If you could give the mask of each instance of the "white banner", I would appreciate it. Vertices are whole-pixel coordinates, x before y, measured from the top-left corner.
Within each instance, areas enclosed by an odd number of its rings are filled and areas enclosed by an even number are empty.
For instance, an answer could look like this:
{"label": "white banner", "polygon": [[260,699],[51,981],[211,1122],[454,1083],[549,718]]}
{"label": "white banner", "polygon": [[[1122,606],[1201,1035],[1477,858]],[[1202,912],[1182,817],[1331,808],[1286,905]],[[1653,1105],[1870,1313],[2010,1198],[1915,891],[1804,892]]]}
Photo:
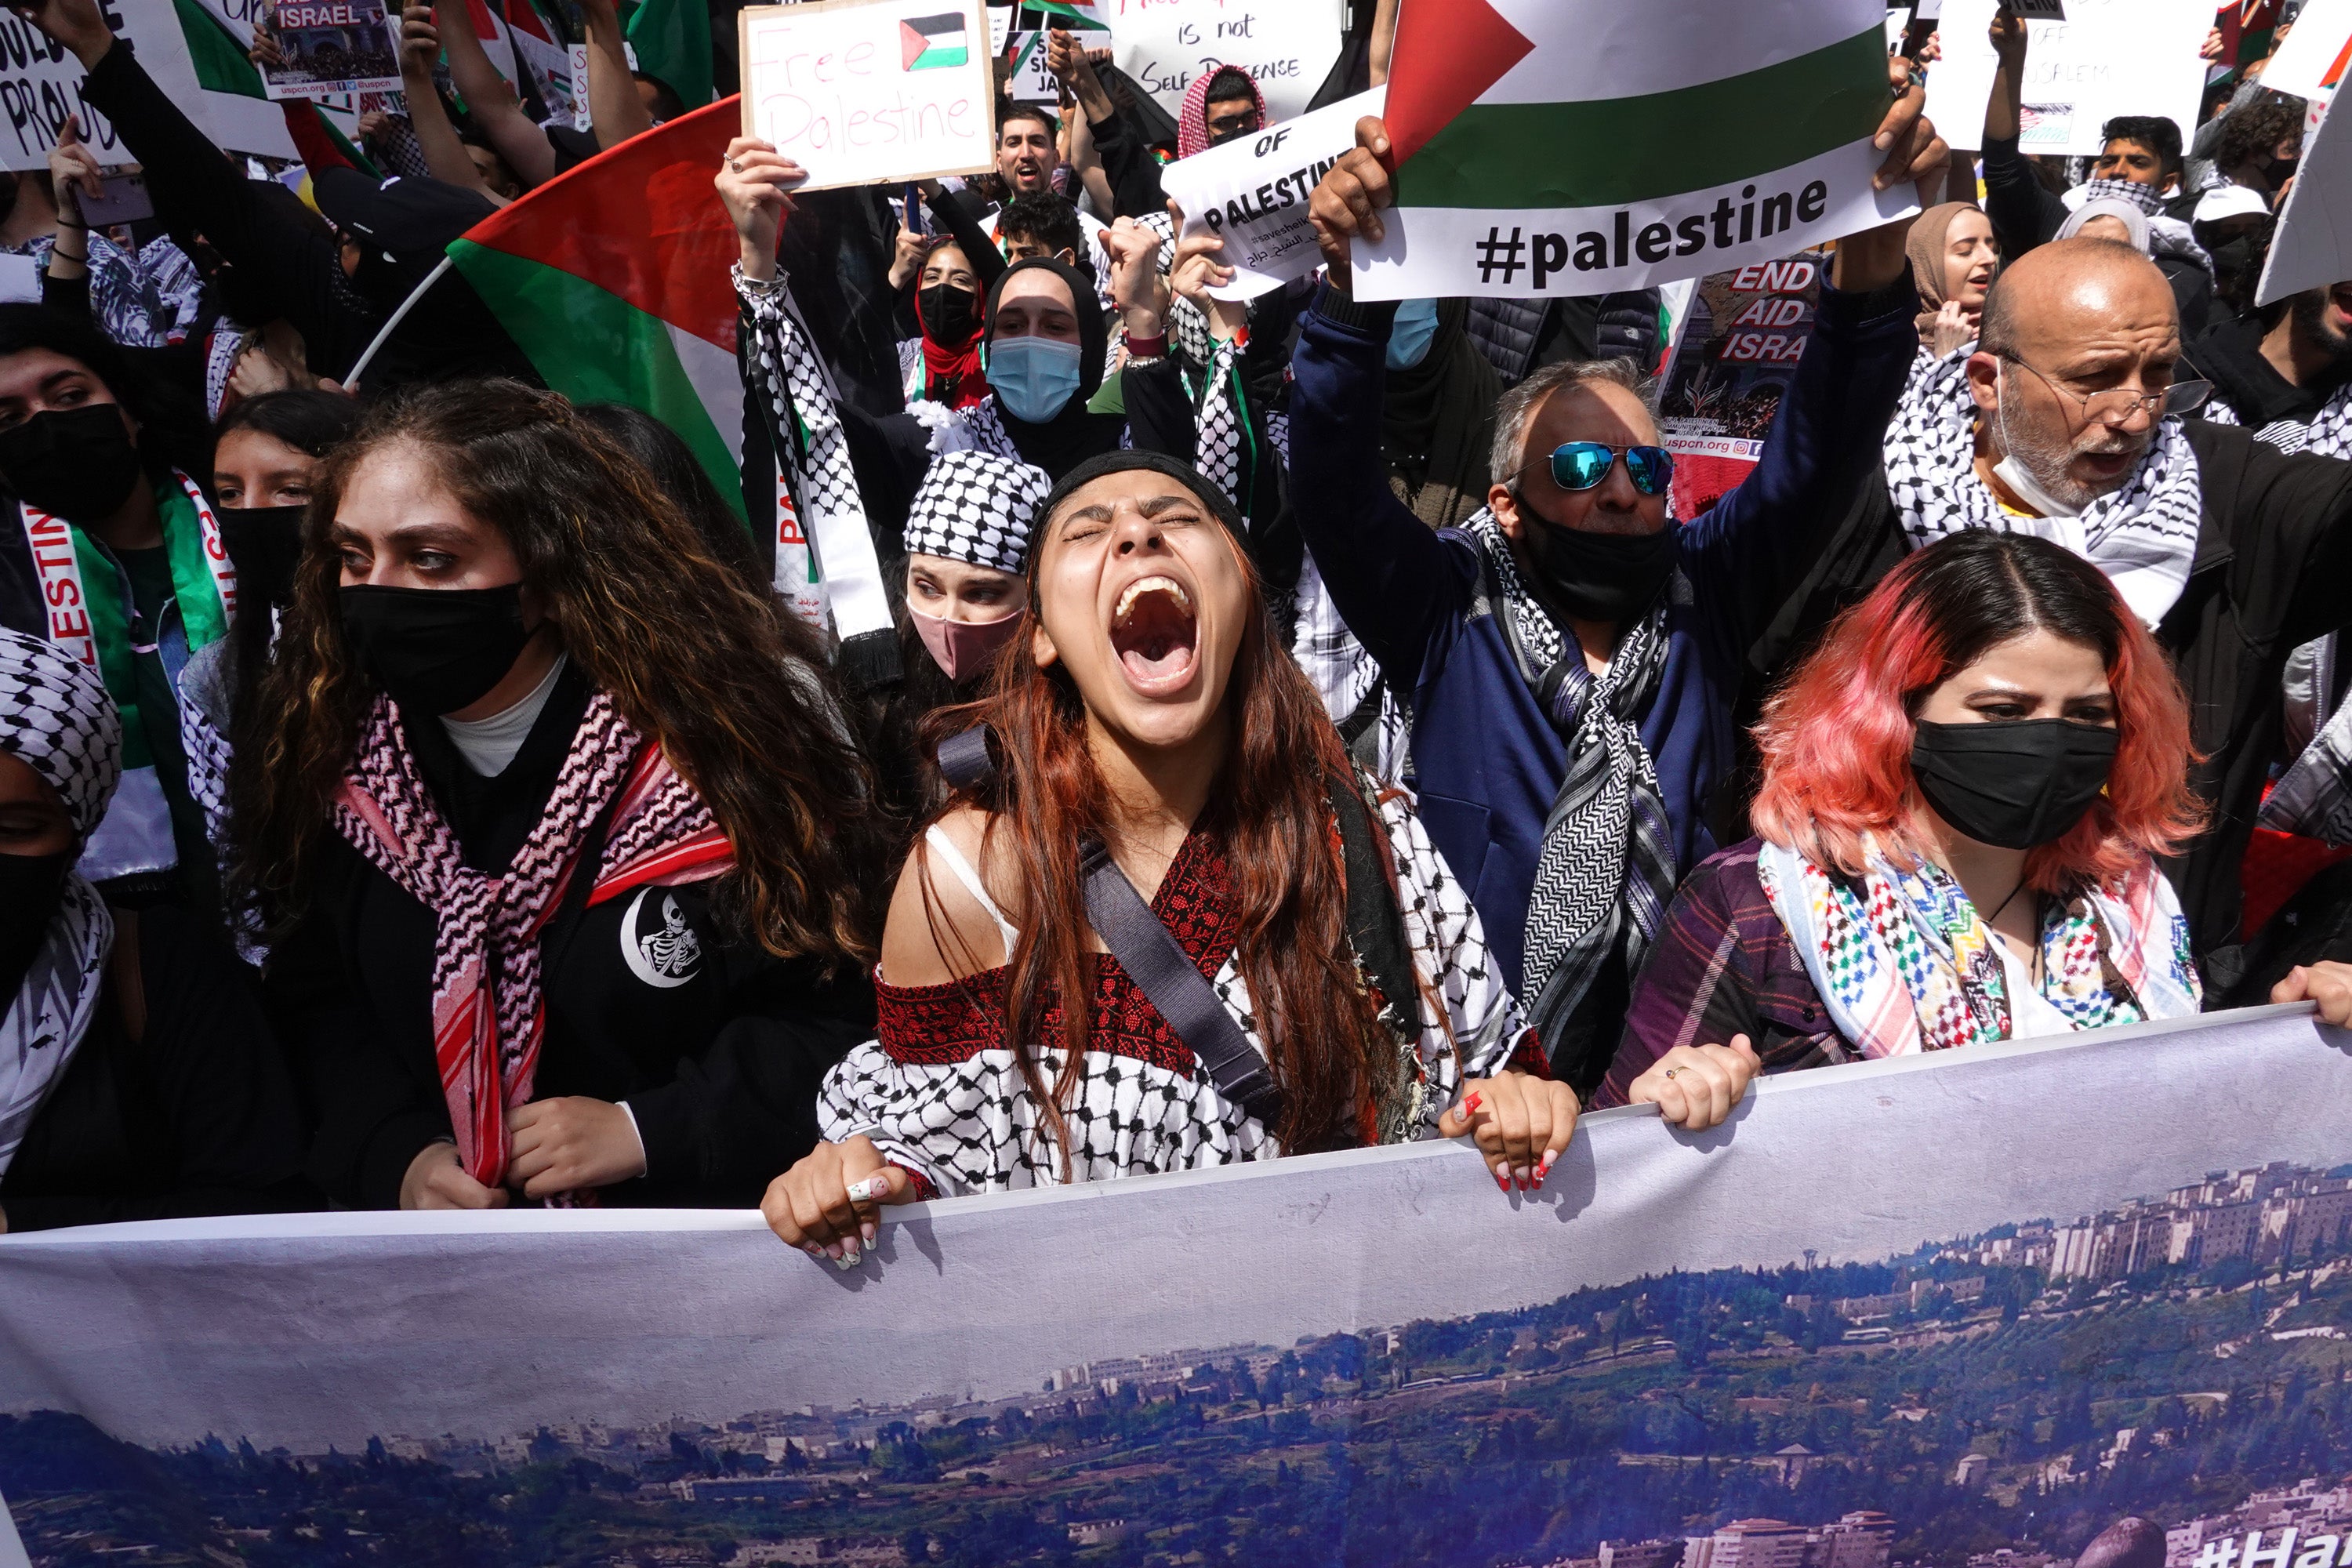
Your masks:
{"label": "white banner", "polygon": [[1917,213],[1916,191],[1908,182],[1880,193],[1871,182],[1885,155],[1864,140],[1755,179],[1626,206],[1511,211],[1425,205],[1385,212],[1383,242],[1352,244],[1354,293],[1368,301],[1457,296],[1516,298],[1588,295],[1651,286],[1771,260]]}
{"label": "white banner", "polygon": [[2262,71],[2262,83],[2268,88],[2308,100],[2325,97],[2335,91],[2352,49],[2352,0],[2310,0]]}
{"label": "white banner", "polygon": [[765,139],[808,172],[807,190],[979,173],[993,168],[993,69],[981,0],[813,0],[807,4],[748,7],[738,15],[745,134]]}
{"label": "white banner", "polygon": [[[2210,0],[2071,0],[2064,21],[2029,21],[2021,146],[2029,153],[2095,156],[2104,147],[2100,130],[2111,117],[2132,114],[2169,116],[2182,131],[2184,143],[2194,132],[2208,68],[2199,53],[2214,19]],[[1955,147],[1979,148],[1997,61],[1988,34],[1999,0],[1948,0],[1938,26],[1942,57],[1929,70],[1926,112]]]}
{"label": "white banner", "polygon": [[1338,58],[1343,32],[1344,0],[1097,0],[1096,8],[1113,34],[1114,63],[1136,79],[1172,117],[1180,112],[1186,88],[1195,77],[1231,65],[1248,72],[1265,96],[1271,117],[1279,121],[1302,114]]}
{"label": "white banner", "polygon": [[1208,290],[1215,298],[1231,300],[1250,300],[1314,270],[1322,262],[1308,216],[1308,200],[1316,185],[1343,153],[1354,146],[1357,120],[1382,113],[1386,89],[1376,89],[1167,165],[1160,171],[1163,188],[1185,215],[1184,235],[1213,231],[1225,241],[1218,258],[1236,269],[1233,282]]}
{"label": "white banner", "polygon": [[1467,1147],[1428,1142],[885,1209],[877,1243],[845,1273],[780,1244],[754,1214],[599,1209],[316,1215],[159,1222],[0,1237],[0,1489],[36,1561],[532,1565],[1028,1563],[1288,1563],[1730,1564],[2161,1563],[2168,1528],[2184,1563],[2336,1565],[2352,1518],[2341,1369],[2352,1305],[2352,1051],[2296,1006],[1801,1071],[1762,1080],[1722,1127],[1686,1136],[1643,1108],[1590,1115],[1540,1191],[1506,1195]]}

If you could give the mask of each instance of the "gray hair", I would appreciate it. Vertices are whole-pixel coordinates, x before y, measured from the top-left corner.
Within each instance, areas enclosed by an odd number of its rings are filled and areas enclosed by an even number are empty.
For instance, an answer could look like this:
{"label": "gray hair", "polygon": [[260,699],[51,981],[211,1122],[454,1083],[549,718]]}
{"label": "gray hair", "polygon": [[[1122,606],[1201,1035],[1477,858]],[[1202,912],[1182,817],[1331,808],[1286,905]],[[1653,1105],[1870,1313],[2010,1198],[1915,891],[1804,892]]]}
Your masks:
{"label": "gray hair", "polygon": [[1611,384],[1633,393],[1654,421],[1657,410],[1658,386],[1654,377],[1645,376],[1637,363],[1630,358],[1615,357],[1594,360],[1568,360],[1545,365],[1508,389],[1497,403],[1490,467],[1493,482],[1512,486],[1523,463],[1521,451],[1528,425],[1551,394],[1563,388]]}

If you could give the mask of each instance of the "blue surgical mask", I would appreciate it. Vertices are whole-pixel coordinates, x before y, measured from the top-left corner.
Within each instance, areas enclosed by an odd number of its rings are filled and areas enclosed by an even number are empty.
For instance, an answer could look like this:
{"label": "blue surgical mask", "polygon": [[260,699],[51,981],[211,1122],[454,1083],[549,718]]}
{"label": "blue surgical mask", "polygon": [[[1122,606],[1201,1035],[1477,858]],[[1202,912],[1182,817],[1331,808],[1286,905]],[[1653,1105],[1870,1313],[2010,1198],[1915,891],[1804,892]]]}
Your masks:
{"label": "blue surgical mask", "polygon": [[1419,365],[1427,355],[1438,327],[1438,301],[1433,298],[1403,301],[1397,310],[1386,350],[1386,365],[1390,371],[1403,371]]}
{"label": "blue surgical mask", "polygon": [[1047,423],[1063,411],[1080,387],[1082,350],[1076,343],[1034,336],[999,338],[989,345],[986,359],[986,375],[1003,408],[1016,418],[1031,424]]}

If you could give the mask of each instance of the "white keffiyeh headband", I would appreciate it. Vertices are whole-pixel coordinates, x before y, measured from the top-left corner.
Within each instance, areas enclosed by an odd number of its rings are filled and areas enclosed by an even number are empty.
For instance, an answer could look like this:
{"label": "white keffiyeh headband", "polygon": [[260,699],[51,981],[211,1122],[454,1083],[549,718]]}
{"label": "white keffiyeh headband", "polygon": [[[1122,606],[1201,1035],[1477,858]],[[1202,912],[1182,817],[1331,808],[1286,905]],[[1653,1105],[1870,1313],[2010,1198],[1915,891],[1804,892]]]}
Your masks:
{"label": "white keffiyeh headband", "polygon": [[968,448],[941,454],[929,464],[914,499],[903,537],[907,552],[944,558],[1011,574],[1023,572],[1037,510],[1054,486],[1049,475],[1035,467],[984,450]]}
{"label": "white keffiyeh headband", "polygon": [[0,628],[0,749],[26,764],[57,792],[72,823],[78,844],[86,841],[102,818],[121,777],[121,717],[96,672],[51,642]]}

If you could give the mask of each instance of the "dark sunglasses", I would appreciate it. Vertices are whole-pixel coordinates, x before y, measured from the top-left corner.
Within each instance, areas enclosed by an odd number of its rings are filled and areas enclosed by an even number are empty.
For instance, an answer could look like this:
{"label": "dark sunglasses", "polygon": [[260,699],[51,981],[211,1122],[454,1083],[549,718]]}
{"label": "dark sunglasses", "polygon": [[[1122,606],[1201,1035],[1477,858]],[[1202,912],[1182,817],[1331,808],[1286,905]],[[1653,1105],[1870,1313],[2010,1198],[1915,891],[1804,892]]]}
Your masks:
{"label": "dark sunglasses", "polygon": [[1555,484],[1563,490],[1580,491],[1597,488],[1605,479],[1621,454],[1630,479],[1637,491],[1645,496],[1659,496],[1667,491],[1674,468],[1673,456],[1662,447],[1652,446],[1614,447],[1601,442],[1578,441],[1562,444],[1549,454],[1550,473]]}

